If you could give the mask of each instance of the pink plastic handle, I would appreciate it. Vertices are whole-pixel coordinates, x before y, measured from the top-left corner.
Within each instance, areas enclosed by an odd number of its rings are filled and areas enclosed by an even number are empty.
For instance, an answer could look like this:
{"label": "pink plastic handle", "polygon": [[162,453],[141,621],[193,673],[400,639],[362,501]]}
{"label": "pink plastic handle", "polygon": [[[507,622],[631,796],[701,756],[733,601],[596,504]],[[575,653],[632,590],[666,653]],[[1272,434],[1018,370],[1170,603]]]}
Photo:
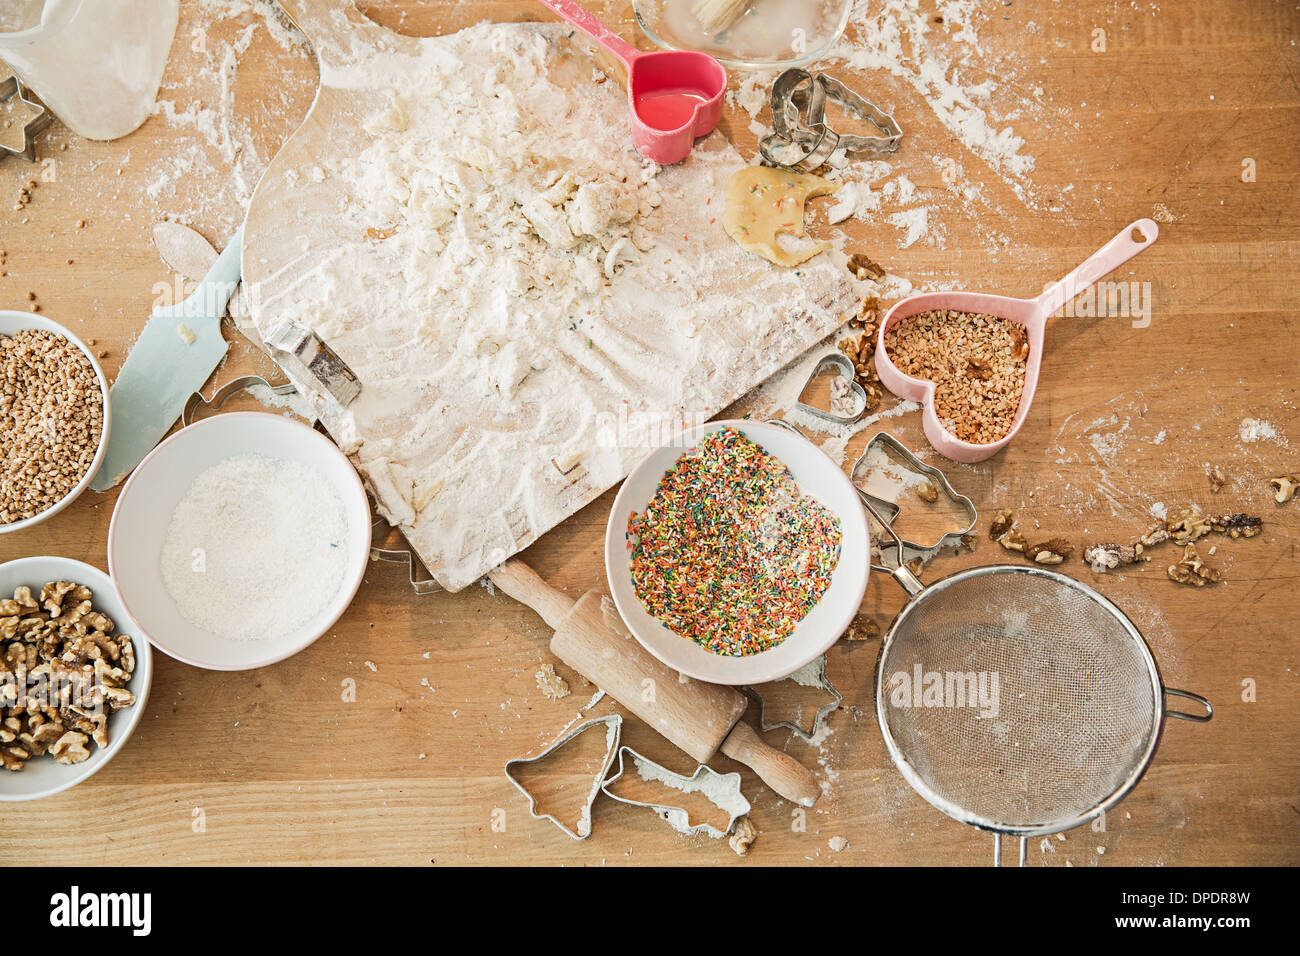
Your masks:
{"label": "pink plastic handle", "polygon": [[[1044,318],[1051,315],[1080,293],[1150,246],[1158,238],[1159,230],[1157,223],[1150,219],[1140,219],[1127,226],[1109,242],[1065,277],[1042,293],[1036,300]],[[1135,238],[1134,232],[1142,236],[1141,242]]]}
{"label": "pink plastic handle", "polygon": [[630,71],[633,61],[642,53],[608,28],[582,6],[572,0],[538,0],[544,5],[617,57]]}

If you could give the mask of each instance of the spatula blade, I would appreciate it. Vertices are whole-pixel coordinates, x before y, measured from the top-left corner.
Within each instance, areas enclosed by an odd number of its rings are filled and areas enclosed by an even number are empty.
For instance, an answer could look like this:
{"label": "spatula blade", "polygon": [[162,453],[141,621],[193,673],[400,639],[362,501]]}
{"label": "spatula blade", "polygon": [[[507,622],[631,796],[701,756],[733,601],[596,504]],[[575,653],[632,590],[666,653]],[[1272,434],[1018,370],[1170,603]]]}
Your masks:
{"label": "spatula blade", "polygon": [[151,316],[109,391],[113,425],[103,464],[90,485],[96,491],[107,491],[126,477],[177,421],[190,394],[199,391],[228,351],[219,326],[240,275],[242,228],[233,238],[195,292],[180,305],[157,310]]}

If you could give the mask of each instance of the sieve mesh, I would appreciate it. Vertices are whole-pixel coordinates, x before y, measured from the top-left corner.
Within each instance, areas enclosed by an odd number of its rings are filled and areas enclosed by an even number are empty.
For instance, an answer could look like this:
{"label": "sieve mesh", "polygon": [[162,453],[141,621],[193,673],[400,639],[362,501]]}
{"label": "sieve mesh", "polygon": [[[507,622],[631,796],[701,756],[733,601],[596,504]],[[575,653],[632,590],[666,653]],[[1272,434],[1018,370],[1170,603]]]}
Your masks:
{"label": "sieve mesh", "polygon": [[1137,779],[1150,756],[1158,728],[1160,682],[1148,649],[1127,619],[1091,591],[1065,577],[1032,568],[982,568],[935,584],[904,611],[891,630],[877,676],[878,710],[890,746],[923,794],[963,821],[1008,831],[1060,828],[1087,815]]}

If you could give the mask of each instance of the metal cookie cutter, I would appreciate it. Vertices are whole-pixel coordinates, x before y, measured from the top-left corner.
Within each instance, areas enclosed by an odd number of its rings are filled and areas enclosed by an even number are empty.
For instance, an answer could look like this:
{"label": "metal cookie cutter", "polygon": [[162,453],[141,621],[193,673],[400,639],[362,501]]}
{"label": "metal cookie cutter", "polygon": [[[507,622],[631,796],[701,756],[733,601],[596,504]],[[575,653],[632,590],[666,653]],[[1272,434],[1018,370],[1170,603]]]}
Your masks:
{"label": "metal cookie cutter", "polygon": [[0,141],[0,156],[8,155],[21,157],[29,162],[35,162],[36,158],[34,137],[51,124],[53,117],[40,101],[33,98],[15,76],[11,75],[0,81],[0,103],[15,99],[22,105],[34,111],[32,118],[25,123],[22,129],[22,148],[15,148]]}
{"label": "metal cookie cutter", "polygon": [[978,512],[972,500],[968,497],[957,493],[941,470],[920,461],[910,449],[895,437],[885,432],[880,432],[873,437],[862,454],[855,463],[849,476],[861,497],[878,511],[892,524],[902,510],[898,503],[880,498],[865,491],[863,486],[866,476],[871,470],[869,462],[873,452],[879,448],[888,449],[910,469],[931,479],[951,501],[960,506],[971,519],[964,530],[947,532],[935,542],[928,544],[920,544],[903,538],[902,545],[915,551],[930,551],[947,543],[956,544],[974,531],[978,521]]}
{"label": "metal cookie cutter", "polygon": [[193,393],[186,402],[181,415],[182,426],[187,427],[194,422],[197,412],[202,408],[211,411],[219,410],[232,396],[258,386],[264,386],[276,395],[289,395],[297,393],[297,388],[293,384],[272,385],[265,379],[259,376],[249,375],[235,379],[216,389],[211,398],[205,398],[200,391]]}
{"label": "metal cookie cutter", "polygon": [[859,402],[857,411],[852,416],[842,416],[799,400],[796,401],[798,408],[805,413],[835,425],[852,425],[861,420],[867,413],[868,402],[866,392],[856,378],[856,371],[851,361],[842,352],[836,351],[824,356],[816,365],[801,391],[801,395],[822,373],[832,368],[836,368],[846,377],[850,384],[850,392]]}
{"label": "metal cookie cutter", "polygon": [[[591,810],[617,753],[621,733],[622,715],[611,714],[583,722],[564,733],[535,756],[512,759],[505,764],[505,776],[528,799],[530,815],[534,818],[549,820],[575,840],[587,839],[591,832]],[[540,814],[536,812],[536,801],[533,796],[512,773],[513,768],[522,764],[538,762],[557,752],[572,740],[589,730],[597,724],[604,724],[606,728],[606,756],[593,780],[593,784],[584,804],[575,831],[551,814]]]}
{"label": "metal cookie cutter", "polygon": [[[793,67],[782,73],[774,83],[770,98],[775,132],[760,141],[759,151],[766,164],[809,173],[834,159],[862,153],[888,154],[897,151],[904,133],[893,118],[833,77]],[[826,102],[828,98],[857,118],[875,126],[884,136],[840,135],[831,128],[826,118]],[[795,148],[801,154],[792,162],[785,153]]]}
{"label": "metal cookie cutter", "polygon": [[[738,773],[721,774],[701,763],[691,777],[675,773],[626,746],[618,750],[618,771],[604,783],[600,790],[611,799],[633,806],[649,807],[678,832],[688,836],[704,833],[715,839],[723,838],[731,832],[737,820],[748,813],[752,807],[741,792],[741,779]],[[701,793],[713,804],[729,815],[726,828],[722,830],[706,822],[691,825],[688,810],[679,806],[634,800],[611,792],[611,785],[622,778],[627,769],[626,757],[630,755],[635,764],[638,775],[645,780],[655,781],[686,794]],[[716,798],[707,791],[707,781],[721,781],[726,790]]]}
{"label": "metal cookie cutter", "polygon": [[357,376],[329,345],[324,342],[311,330],[291,320],[286,320],[274,328],[262,340],[271,351],[276,362],[287,371],[317,382],[345,409],[362,390]]}
{"label": "metal cookie cutter", "polygon": [[[423,565],[409,546],[399,549],[372,547],[370,551],[371,560],[404,565],[408,568],[408,580],[415,594],[422,596],[441,592],[445,589],[432,577],[419,577],[418,572]],[[372,524],[372,540],[375,540],[375,530],[381,523],[383,519],[376,519]]]}
{"label": "metal cookie cutter", "polygon": [[816,710],[811,728],[807,730],[790,720],[768,721],[766,717],[767,700],[754,686],[745,686],[744,690],[760,705],[759,729],[764,732],[780,728],[786,729],[794,733],[806,742],[813,742],[821,725],[842,703],[843,695],[829,680],[826,673],[826,659],[824,654],[788,676],[783,680],[793,680],[801,685],[827,691],[831,696],[830,701]]}

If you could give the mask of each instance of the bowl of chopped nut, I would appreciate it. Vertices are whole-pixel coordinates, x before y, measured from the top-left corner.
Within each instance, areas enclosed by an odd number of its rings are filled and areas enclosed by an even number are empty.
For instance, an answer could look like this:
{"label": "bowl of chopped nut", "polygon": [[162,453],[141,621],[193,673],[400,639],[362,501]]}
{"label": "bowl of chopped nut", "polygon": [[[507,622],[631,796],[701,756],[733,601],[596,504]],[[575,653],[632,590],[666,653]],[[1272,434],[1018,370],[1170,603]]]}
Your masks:
{"label": "bowl of chopped nut", "polygon": [[0,564],[0,767],[0,802],[26,801],[52,795],[80,783],[101,769],[123,746],[141,718],[147,699],[152,675],[150,643],[130,636],[135,629],[107,574],[89,565],[60,556],[28,557]]}
{"label": "bowl of chopped nut", "polygon": [[99,468],[108,442],[111,415],[108,383],[93,353],[74,335],[58,323],[33,313],[0,310],[0,533],[18,531],[44,521],[67,507],[84,491]]}

